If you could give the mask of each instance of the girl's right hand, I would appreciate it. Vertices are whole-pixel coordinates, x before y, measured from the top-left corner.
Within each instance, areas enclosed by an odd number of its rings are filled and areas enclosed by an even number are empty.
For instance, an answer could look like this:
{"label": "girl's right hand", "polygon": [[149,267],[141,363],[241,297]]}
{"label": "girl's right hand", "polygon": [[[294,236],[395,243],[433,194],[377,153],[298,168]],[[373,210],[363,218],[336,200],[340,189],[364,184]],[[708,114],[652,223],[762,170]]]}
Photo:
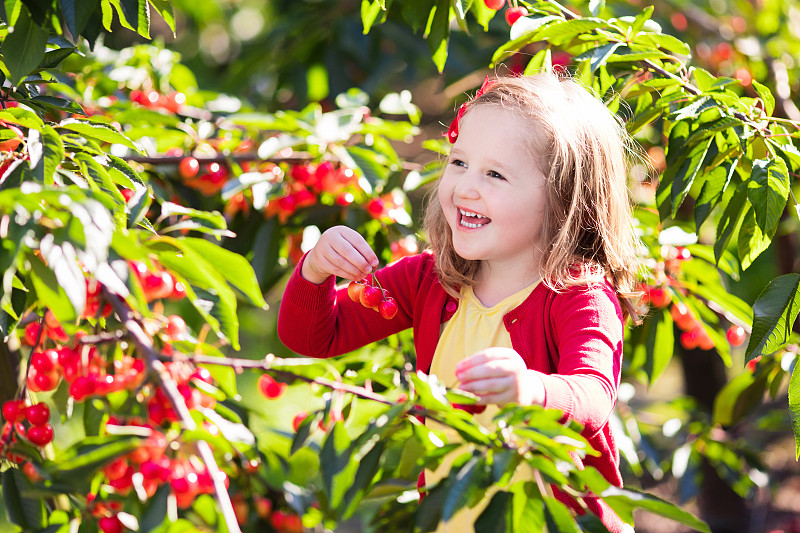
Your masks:
{"label": "girl's right hand", "polygon": [[370,274],[379,263],[378,258],[364,238],[357,232],[346,226],[335,226],[322,233],[319,240],[312,250],[306,255],[301,272],[303,278],[315,284],[321,284],[331,275],[354,280],[360,279]]}

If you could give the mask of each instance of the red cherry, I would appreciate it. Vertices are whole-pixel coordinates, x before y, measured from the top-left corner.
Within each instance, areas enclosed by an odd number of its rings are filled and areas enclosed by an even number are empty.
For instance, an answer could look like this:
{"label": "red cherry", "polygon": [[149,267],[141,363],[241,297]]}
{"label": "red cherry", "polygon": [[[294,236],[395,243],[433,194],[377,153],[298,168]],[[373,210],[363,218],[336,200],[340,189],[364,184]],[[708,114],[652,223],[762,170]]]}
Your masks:
{"label": "red cherry", "polygon": [[27,437],[35,446],[44,446],[52,441],[54,435],[52,426],[49,424],[44,424],[42,425],[35,425],[30,428],[27,433]]}
{"label": "red cherry", "polygon": [[385,203],[382,199],[378,198],[373,198],[367,203],[366,208],[367,212],[374,218],[380,218],[383,216],[385,209]]}
{"label": "red cherry", "polygon": [[132,189],[123,188],[119,190],[121,195],[122,195],[126,202],[130,202],[135,193],[136,192]]}
{"label": "red cherry", "polygon": [[49,421],[50,411],[49,407],[44,403],[42,402],[29,406],[25,409],[25,417],[31,425],[37,426],[46,424]]}
{"label": "red cherry", "polygon": [[292,426],[295,432],[297,432],[300,426],[304,420],[308,417],[308,413],[305,411],[301,411],[296,413],[292,420]]}
{"label": "red cherry", "polygon": [[58,363],[58,352],[53,349],[49,349],[42,352],[34,352],[31,356],[30,365],[38,372],[49,372],[53,370]]}
{"label": "red cherry", "polygon": [[309,164],[303,165],[296,165],[291,168],[290,175],[297,182],[310,185],[315,179],[316,166]]}
{"label": "red cherry", "polygon": [[[25,327],[24,336],[25,344],[31,346],[35,346],[37,342],[40,338],[40,334],[42,327],[38,322],[31,322]],[[42,339],[44,339],[44,335],[41,335]]]}
{"label": "red cherry", "polygon": [[172,275],[167,272],[163,271],[148,273],[145,277],[143,283],[143,290],[148,301],[167,297],[171,295],[174,289],[174,279]]}
{"label": "red cherry", "polygon": [[496,11],[500,9],[506,4],[506,0],[484,0],[484,4],[485,4],[487,8],[491,9]]}
{"label": "red cherry", "polygon": [[683,331],[690,331],[695,329],[696,321],[687,306],[681,302],[677,302],[671,307],[670,312],[672,317],[678,327]]}
{"label": "red cherry", "polygon": [[669,291],[663,288],[659,287],[653,287],[648,289],[647,296],[649,301],[652,306],[660,309],[666,307],[671,300],[671,296]]}
{"label": "red cherry", "polygon": [[294,514],[288,514],[285,518],[283,522],[283,527],[282,531],[285,533],[302,533],[303,529],[302,520],[298,515]]}
{"label": "red cherry", "polygon": [[87,376],[79,376],[71,383],[69,390],[70,395],[77,401],[83,401],[85,398],[94,394],[96,389],[96,381],[93,377]]}
{"label": "red cherry", "polygon": [[259,378],[257,383],[260,393],[267,399],[275,399],[280,397],[285,391],[288,386],[284,383],[277,382],[268,374],[262,374]]}
{"label": "red cherry", "polygon": [[98,523],[98,528],[104,533],[121,533],[124,531],[124,527],[118,516],[114,515],[115,516],[108,516],[99,518]]}
{"label": "red cherry", "polygon": [[348,286],[347,292],[349,297],[355,302],[360,302],[360,296],[366,286],[363,282],[359,281],[352,281]]}
{"label": "red cherry", "polygon": [[200,169],[200,165],[197,159],[193,157],[189,156],[182,159],[179,164],[178,168],[181,178],[185,179],[191,179],[195,177],[198,173]]}
{"label": "red cherry", "polygon": [[744,329],[740,326],[732,325],[726,332],[726,337],[729,343],[733,346],[738,346],[742,345],[746,337],[746,333]]}
{"label": "red cherry", "polygon": [[10,400],[3,403],[2,410],[3,416],[6,421],[10,423],[14,423],[19,422],[25,419],[26,410],[25,401],[23,400]]}
{"label": "red cherry", "polygon": [[176,281],[172,292],[169,296],[169,299],[174,300],[180,300],[186,297],[186,288],[182,282]]}
{"label": "red cherry", "polygon": [[394,298],[390,297],[385,300],[381,302],[378,307],[380,313],[383,318],[388,319],[392,319],[397,314],[398,310],[398,305]]}
{"label": "red cherry", "polygon": [[688,350],[692,350],[697,348],[699,343],[700,337],[698,329],[692,329],[694,330],[684,331],[681,335],[680,342],[684,349]]}
{"label": "red cherry", "polygon": [[183,318],[178,315],[170,315],[167,319],[167,324],[164,330],[168,337],[174,340],[182,338],[184,336],[186,329],[186,324]]}
{"label": "red cherry", "polygon": [[748,370],[752,373],[754,373],[756,369],[756,367],[762,356],[760,355],[759,355],[747,362],[747,366]]}
{"label": "red cherry", "polygon": [[528,11],[526,7],[520,6],[508,8],[505,13],[505,18],[510,27],[520,18],[527,15]]}
{"label": "red cherry", "polygon": [[676,248],[677,252],[677,256],[676,259],[683,261],[690,259],[692,258],[691,253],[687,248],[683,247],[678,247]]}
{"label": "red cherry", "polygon": [[366,286],[362,292],[360,296],[360,301],[365,307],[370,308],[375,307],[379,305],[383,298],[383,293],[379,288],[371,286]]}

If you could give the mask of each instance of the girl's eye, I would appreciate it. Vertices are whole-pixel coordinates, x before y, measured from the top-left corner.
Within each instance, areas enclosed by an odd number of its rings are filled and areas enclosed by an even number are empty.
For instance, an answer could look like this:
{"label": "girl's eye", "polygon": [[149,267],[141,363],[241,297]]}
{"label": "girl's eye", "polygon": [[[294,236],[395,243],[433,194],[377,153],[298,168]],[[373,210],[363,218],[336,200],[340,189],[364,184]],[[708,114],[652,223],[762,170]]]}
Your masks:
{"label": "girl's eye", "polygon": [[455,166],[466,167],[466,163],[459,159],[454,159],[452,160],[451,160],[450,164]]}
{"label": "girl's eye", "polygon": [[495,171],[489,171],[488,174],[491,177],[499,179],[505,180],[504,176]]}

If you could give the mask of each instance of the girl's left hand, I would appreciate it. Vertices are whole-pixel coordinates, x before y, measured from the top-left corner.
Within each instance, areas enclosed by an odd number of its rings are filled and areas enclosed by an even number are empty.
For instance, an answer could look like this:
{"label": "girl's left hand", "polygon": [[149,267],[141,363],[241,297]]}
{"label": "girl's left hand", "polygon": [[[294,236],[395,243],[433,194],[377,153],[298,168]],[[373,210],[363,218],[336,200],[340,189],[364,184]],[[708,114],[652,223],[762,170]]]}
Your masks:
{"label": "girl's left hand", "polygon": [[514,349],[499,347],[490,347],[474,354],[458,363],[455,371],[459,384],[459,388],[477,395],[481,398],[477,405],[517,403],[521,405],[543,405],[545,397],[543,384],[536,371],[527,369],[521,356]]}

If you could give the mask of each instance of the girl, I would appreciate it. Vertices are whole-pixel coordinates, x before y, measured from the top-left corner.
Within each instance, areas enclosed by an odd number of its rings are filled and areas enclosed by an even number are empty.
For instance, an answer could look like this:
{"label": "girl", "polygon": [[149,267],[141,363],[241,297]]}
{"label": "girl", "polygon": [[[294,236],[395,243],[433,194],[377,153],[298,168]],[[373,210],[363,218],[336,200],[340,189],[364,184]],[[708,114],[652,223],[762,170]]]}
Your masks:
{"label": "girl", "polygon": [[[627,140],[624,129],[604,105],[573,80],[546,73],[525,77],[506,77],[486,82],[474,99],[463,105],[447,136],[453,144],[445,169],[427,207],[425,227],[431,250],[401,260],[375,272],[381,284],[398,302],[399,312],[391,321],[349,299],[345,288],[334,288],[335,276],[355,280],[370,274],[379,261],[363,237],[347,227],[335,227],[324,232],[315,247],[307,253],[290,278],[279,312],[278,331],[283,342],[295,352],[316,357],[326,357],[344,353],[413,326],[418,370],[436,374],[445,384],[475,393],[489,409],[477,416],[490,420],[497,407],[513,402],[559,409],[585,427],[583,433],[600,456],[587,456],[584,462],[597,468],[610,483],[620,486],[619,455],[608,422],[615,404],[620,375],[626,295],[633,294],[637,264],[626,182]],[[587,504],[611,531],[623,531],[623,522],[600,500],[588,499]],[[558,498],[577,509],[575,502],[560,493]]]}

